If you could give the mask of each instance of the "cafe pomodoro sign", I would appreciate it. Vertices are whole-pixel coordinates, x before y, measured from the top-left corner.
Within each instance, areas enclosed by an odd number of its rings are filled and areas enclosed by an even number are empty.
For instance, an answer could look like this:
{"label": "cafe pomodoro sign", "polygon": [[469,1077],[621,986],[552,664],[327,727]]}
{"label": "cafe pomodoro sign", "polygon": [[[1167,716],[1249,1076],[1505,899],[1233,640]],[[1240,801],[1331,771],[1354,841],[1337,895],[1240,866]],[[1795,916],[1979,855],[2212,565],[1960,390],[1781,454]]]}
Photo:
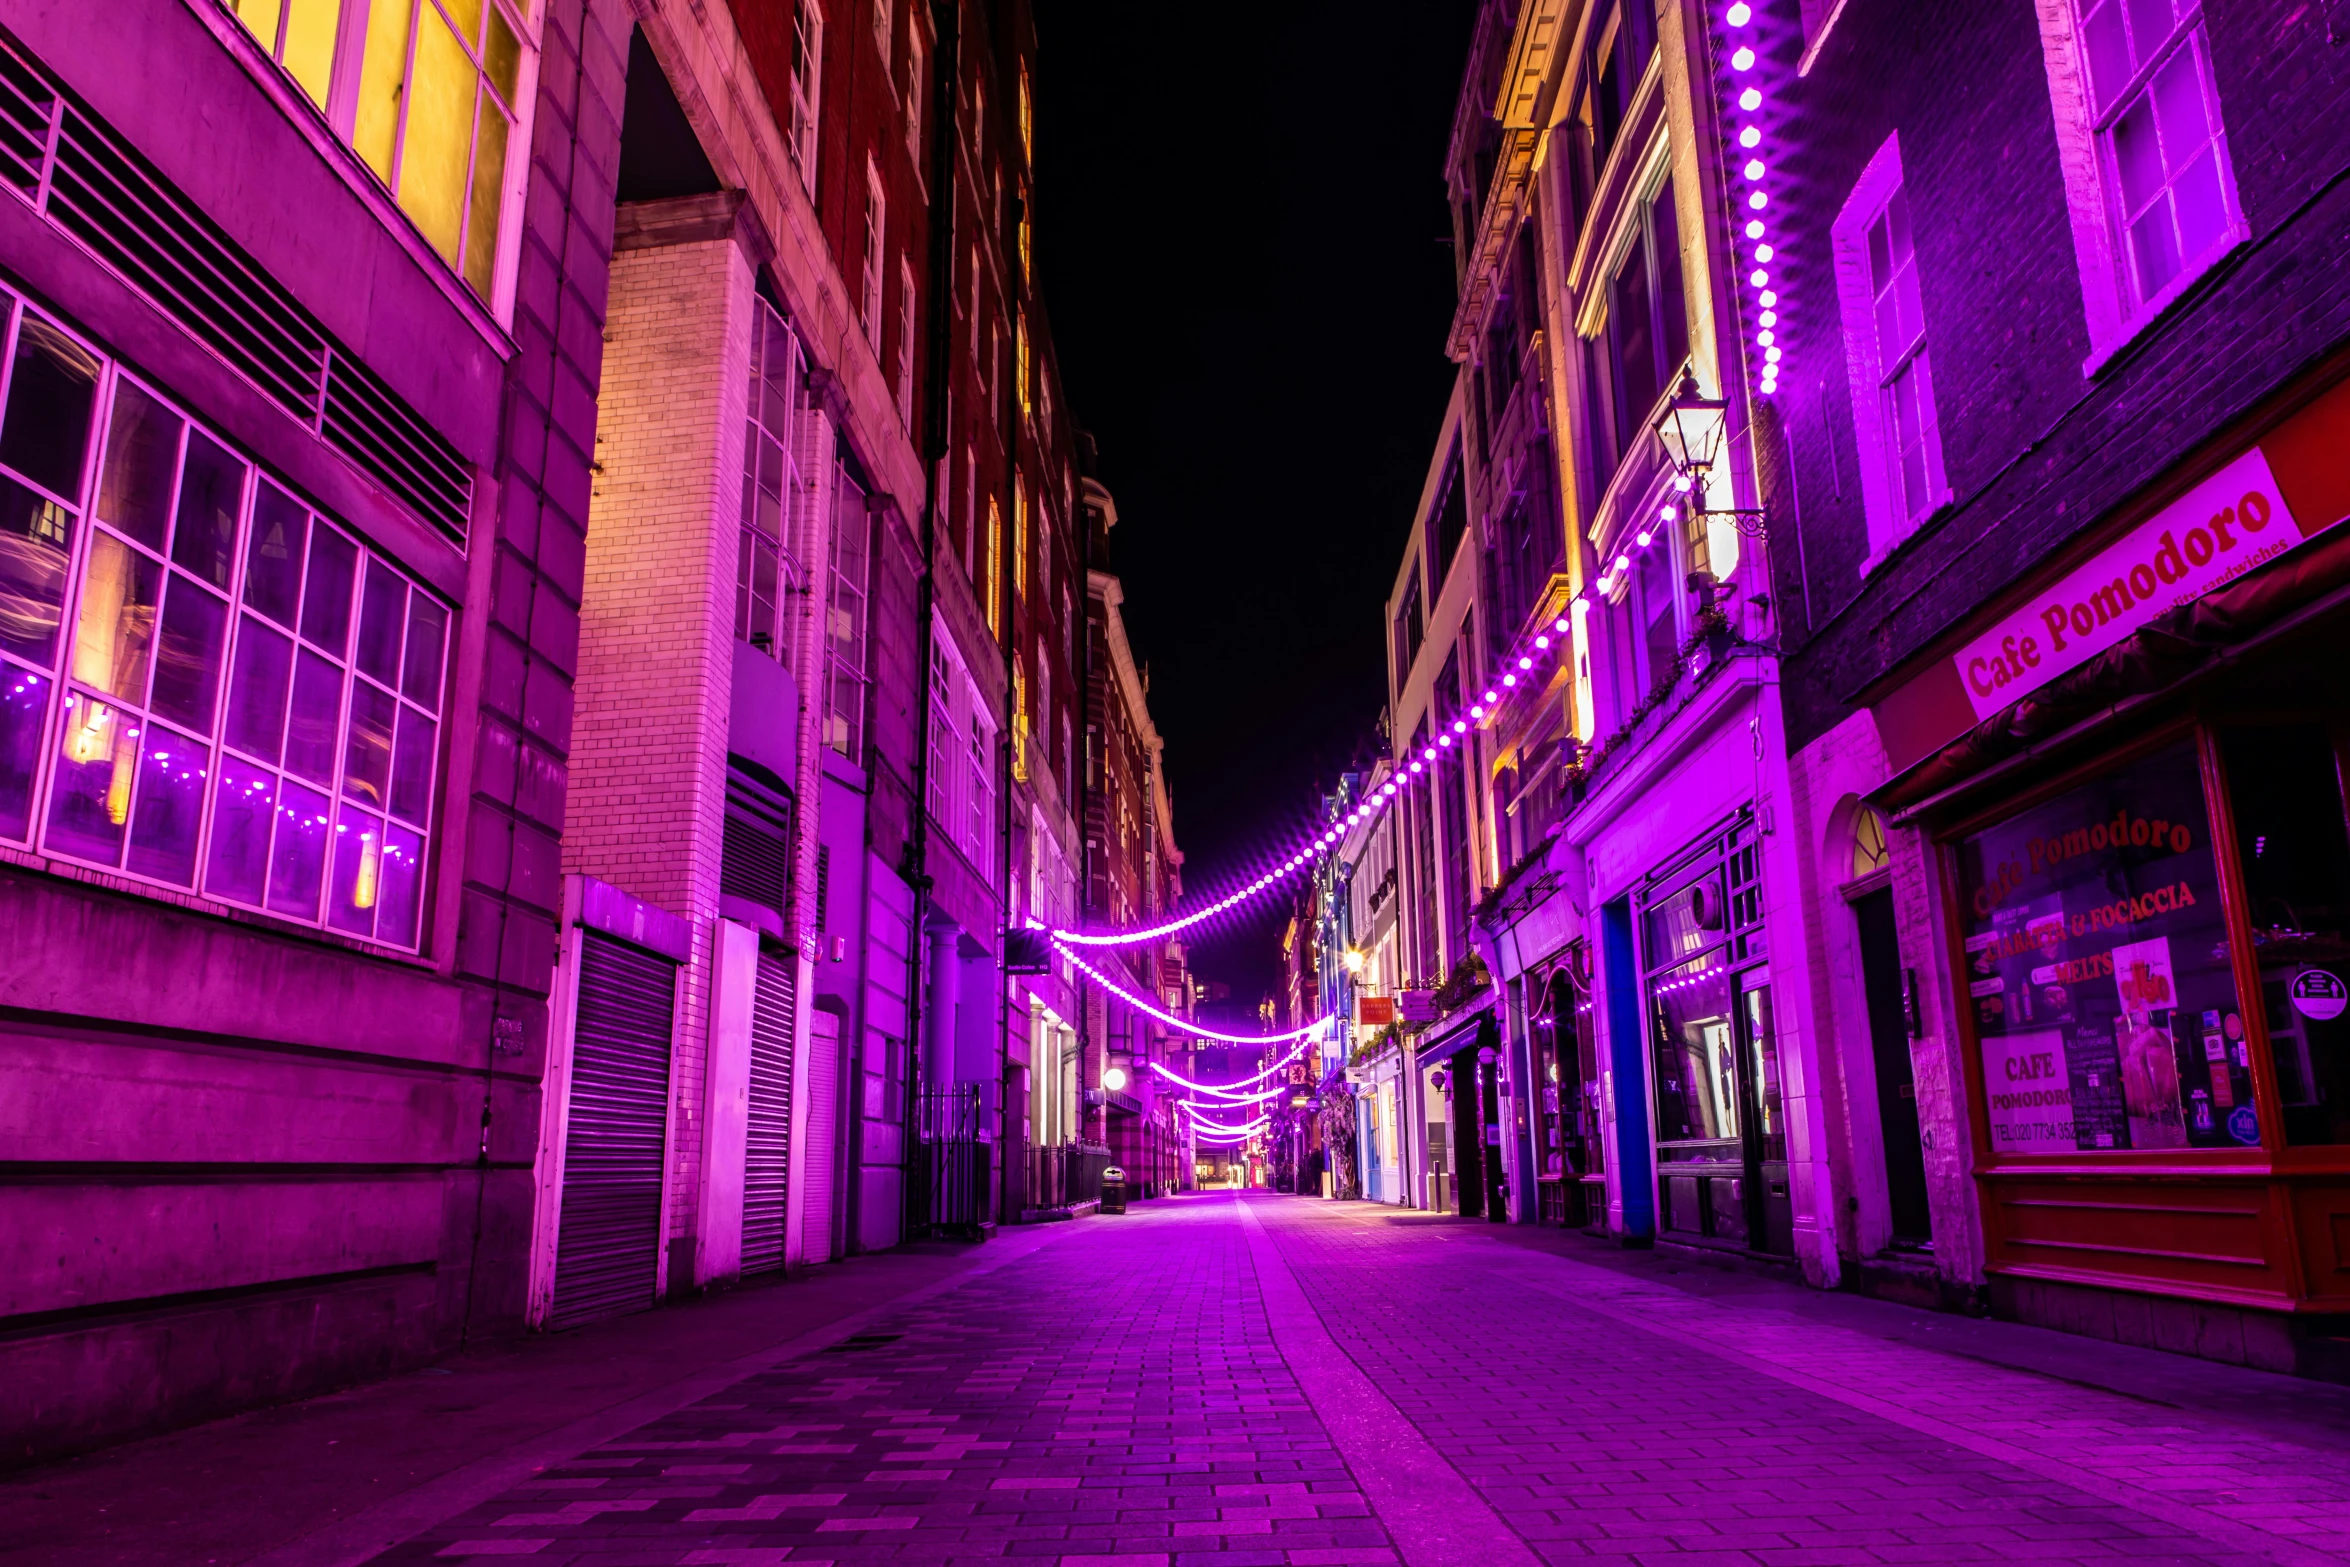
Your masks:
{"label": "cafe pomodoro sign", "polygon": [[2039,686],[2117,644],[2149,622],[2220,587],[2298,545],[2303,538],[2260,449],[2250,450],[2075,570],[2038,591],[2019,608],[1959,651],[1953,660],[1977,720],[1988,718]]}

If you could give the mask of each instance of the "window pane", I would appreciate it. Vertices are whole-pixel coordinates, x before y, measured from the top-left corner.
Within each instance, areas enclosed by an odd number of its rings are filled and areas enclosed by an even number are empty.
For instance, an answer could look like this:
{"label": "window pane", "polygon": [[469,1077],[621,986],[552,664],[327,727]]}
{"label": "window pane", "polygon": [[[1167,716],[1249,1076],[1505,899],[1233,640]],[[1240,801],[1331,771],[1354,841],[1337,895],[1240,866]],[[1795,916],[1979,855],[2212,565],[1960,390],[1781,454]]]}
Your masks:
{"label": "window pane", "polygon": [[190,430],[177,510],[172,552],[174,561],[224,592],[228,587],[233,566],[238,521],[242,506],[245,465],[199,431]]}
{"label": "window pane", "polygon": [[2092,94],[2100,109],[2110,104],[2126,85],[2132,73],[2128,43],[2124,29],[2121,0],[2109,0],[2090,13],[2083,24],[2083,41],[2089,67]]}
{"label": "window pane", "polygon": [[332,783],[338,737],[343,673],[305,648],[298,658],[286,744],[286,766],[297,774],[322,786]]}
{"label": "window pane", "polygon": [[2201,74],[2195,49],[2191,45],[2178,50],[2157,74],[2150,90],[2160,131],[2165,168],[2175,172],[2188,163],[2210,138],[2211,132],[2206,116]]}
{"label": "window pane", "polygon": [[23,317],[10,380],[5,418],[0,424],[0,461],[61,497],[80,504],[81,475],[93,411],[98,362],[49,323],[26,312]]}
{"label": "window pane", "polygon": [[440,691],[446,612],[419,592],[412,595],[401,690],[405,696],[430,711],[437,712]]}
{"label": "window pane", "polygon": [[2151,96],[2141,96],[2116,124],[2113,133],[2114,156],[2122,194],[2124,220],[2134,217],[2160,193],[2164,180]]}
{"label": "window pane", "polygon": [[286,68],[316,105],[323,109],[327,103],[339,10],[338,0],[291,0],[282,59]]}
{"label": "window pane", "polygon": [[373,0],[368,8],[367,31],[353,138],[354,149],[387,185],[391,180],[413,0]]}
{"label": "window pane", "polygon": [[391,809],[398,817],[421,824],[426,823],[432,788],[437,725],[412,709],[400,710],[392,779]]}
{"label": "window pane", "polygon": [[465,52],[436,8],[427,4],[418,20],[398,178],[398,200],[442,258],[456,263],[466,194],[474,115],[476,73]]}
{"label": "window pane", "polygon": [[277,781],[273,774],[233,758],[223,758],[219,769],[220,780],[213,807],[211,844],[204,889],[208,894],[252,905],[264,902],[270,829],[275,812]]}
{"label": "window pane", "polygon": [[244,23],[265,51],[275,53],[281,13],[281,0],[229,0],[228,8]]}
{"label": "window pane", "polygon": [[2180,271],[2181,262],[2168,201],[2159,201],[2129,228],[2130,249],[2137,268],[2141,298],[2152,298]]}
{"label": "window pane", "polygon": [[515,106],[519,85],[521,46],[501,11],[493,4],[487,32],[483,42],[482,58],[486,74],[508,106]]}
{"label": "window pane", "polygon": [[416,945],[421,896],[424,880],[424,840],[422,835],[394,825],[387,827],[383,853],[376,937],[382,941],[409,947]]}
{"label": "window pane", "polygon": [[315,920],[326,855],[329,822],[328,801],[321,795],[288,781],[283,784],[271,853],[267,902],[270,910]]}
{"label": "window pane", "polygon": [[186,576],[173,572],[168,589],[150,706],[158,716],[185,725],[208,738],[214,731],[218,686],[227,637],[227,604]]}
{"label": "window pane", "polygon": [[323,524],[313,529],[300,626],[301,635],[339,660],[347,654],[356,550],[352,542]]}
{"label": "window pane", "polygon": [[2134,61],[2142,65],[2157,54],[2172,32],[2174,24],[2172,0],[2127,0]]}
{"label": "window pane", "polygon": [[209,764],[208,748],[152,723],[146,729],[127,867],[134,873],[183,886],[194,884],[200,823]]}
{"label": "window pane", "polygon": [[344,790],[346,797],[362,800],[379,809],[385,805],[388,791],[396,700],[388,694],[364,682],[354,682],[345,763]]}
{"label": "window pane", "polygon": [[2225,224],[2224,206],[2214,150],[2208,146],[2178,178],[2172,190],[2179,236],[2178,247],[2182,263],[2200,256],[2219,239]]}
{"label": "window pane", "polygon": [[1652,207],[1652,239],[1658,283],[1658,311],[1662,350],[1662,367],[1668,380],[1689,353],[1688,321],[1678,234],[1678,222],[1672,183],[1668,180],[1661,188]]}
{"label": "window pane", "polygon": [[258,488],[245,568],[244,603],[288,628],[294,625],[308,521],[307,510],[277,487],[264,480]]}
{"label": "window pane", "polygon": [[58,763],[51,787],[51,811],[45,845],[54,850],[108,865],[119,864],[124,827],[128,818],[140,720],[134,715],[77,691],[68,694]]}
{"label": "window pane", "polygon": [[1616,424],[1619,450],[1629,450],[1638,434],[1640,424],[1656,401],[1659,386],[1652,329],[1652,308],[1644,246],[1636,241],[1613,285],[1608,328],[1619,396]]}
{"label": "window pane", "polygon": [[98,516],[158,554],[163,549],[183,420],[128,381],[117,381],[98,499]]}
{"label": "window pane", "polygon": [[22,841],[29,834],[31,800],[44,719],[52,682],[41,675],[13,666],[0,666],[0,836]]}
{"label": "window pane", "polygon": [[273,764],[279,762],[294,653],[292,640],[249,615],[240,624],[230,688],[226,733],[228,744]]}
{"label": "window pane", "polygon": [[480,135],[475,152],[463,272],[470,286],[486,301],[494,289],[499,232],[498,223],[505,183],[505,167],[509,125],[500,106],[485,86],[480,93],[479,114]]}
{"label": "window pane", "polygon": [[381,560],[370,560],[366,576],[360,627],[355,661],[359,670],[389,687],[397,684],[401,638],[405,619],[407,584]]}
{"label": "window pane", "polygon": [[346,808],[334,834],[335,854],[334,872],[327,921],[334,928],[364,937],[374,933],[375,911],[382,892],[383,824],[373,816]]}
{"label": "window pane", "polygon": [[73,678],[135,703],[144,702],[163,571],[163,567],[102,530],[96,534],[78,611],[72,658]]}
{"label": "window pane", "polygon": [[74,522],[73,514],[4,476],[0,476],[0,649],[46,667],[54,664]]}

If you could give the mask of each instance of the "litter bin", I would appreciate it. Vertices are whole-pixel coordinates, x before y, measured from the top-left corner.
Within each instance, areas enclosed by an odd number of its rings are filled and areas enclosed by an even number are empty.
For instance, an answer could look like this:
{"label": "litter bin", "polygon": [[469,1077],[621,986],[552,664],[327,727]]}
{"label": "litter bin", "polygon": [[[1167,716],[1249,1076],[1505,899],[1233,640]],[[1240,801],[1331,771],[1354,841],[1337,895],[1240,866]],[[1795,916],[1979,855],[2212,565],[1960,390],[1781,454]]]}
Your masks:
{"label": "litter bin", "polygon": [[1126,1209],[1125,1173],[1121,1167],[1111,1166],[1103,1171],[1100,1205],[1099,1211],[1105,1213],[1124,1213]]}

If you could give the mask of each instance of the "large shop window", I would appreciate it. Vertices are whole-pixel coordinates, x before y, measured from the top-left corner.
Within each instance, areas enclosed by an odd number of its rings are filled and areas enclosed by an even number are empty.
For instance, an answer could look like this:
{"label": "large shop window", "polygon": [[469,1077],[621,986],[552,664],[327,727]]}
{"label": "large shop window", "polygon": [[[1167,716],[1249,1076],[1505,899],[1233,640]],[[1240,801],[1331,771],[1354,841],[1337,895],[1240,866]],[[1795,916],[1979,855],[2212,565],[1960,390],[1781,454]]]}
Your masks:
{"label": "large shop window", "polygon": [[0,456],[0,841],[405,949],[417,946],[449,612],[354,537],[306,506],[156,394],[14,299],[0,293],[7,348]]}
{"label": "large shop window", "polygon": [[2291,1146],[2350,1142],[2350,932],[2350,838],[2345,835],[2342,775],[2334,739],[2324,728],[2306,724],[2223,730],[2220,736],[2251,941],[2261,992],[2261,1008],[2282,1106],[2284,1140]]}
{"label": "large shop window", "polygon": [[1958,852],[1968,1003],[1978,1037],[1992,1152],[2000,1154],[2255,1146],[2262,1136],[2252,1091],[2250,1045],[2230,957],[2230,941],[2195,746],[2182,741],[1961,841]]}
{"label": "large shop window", "polygon": [[495,301],[503,209],[528,137],[516,135],[530,83],[533,30],[528,6],[505,0],[222,0],[327,118],[334,129],[386,185],[431,245],[485,301]]}

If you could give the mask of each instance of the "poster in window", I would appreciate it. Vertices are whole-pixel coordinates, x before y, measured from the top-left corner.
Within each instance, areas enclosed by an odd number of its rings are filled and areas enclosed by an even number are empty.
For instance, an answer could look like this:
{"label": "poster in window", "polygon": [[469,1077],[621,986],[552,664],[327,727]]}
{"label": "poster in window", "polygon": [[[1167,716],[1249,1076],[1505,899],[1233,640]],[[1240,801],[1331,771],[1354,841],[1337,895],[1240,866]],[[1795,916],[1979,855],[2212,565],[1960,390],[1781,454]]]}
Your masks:
{"label": "poster in window", "polygon": [[2000,1096],[2025,1092],[2006,1075],[2029,1057],[2061,1062],[2072,1147],[2087,1151],[2237,1146],[2258,1143],[2242,1031],[2198,767],[2192,746],[2183,743],[2091,781],[1960,843],[1959,852],[1969,999],[1982,1056],[1995,1151],[2057,1152],[2048,1123],[2024,1112],[2053,1109],[2053,1100],[1999,1107]]}
{"label": "poster in window", "polygon": [[2062,1029],[2043,1029],[1984,1038],[1983,1054],[1991,1143],[1994,1151],[2028,1153],[2071,1151],[2076,1147],[2067,1038]]}

